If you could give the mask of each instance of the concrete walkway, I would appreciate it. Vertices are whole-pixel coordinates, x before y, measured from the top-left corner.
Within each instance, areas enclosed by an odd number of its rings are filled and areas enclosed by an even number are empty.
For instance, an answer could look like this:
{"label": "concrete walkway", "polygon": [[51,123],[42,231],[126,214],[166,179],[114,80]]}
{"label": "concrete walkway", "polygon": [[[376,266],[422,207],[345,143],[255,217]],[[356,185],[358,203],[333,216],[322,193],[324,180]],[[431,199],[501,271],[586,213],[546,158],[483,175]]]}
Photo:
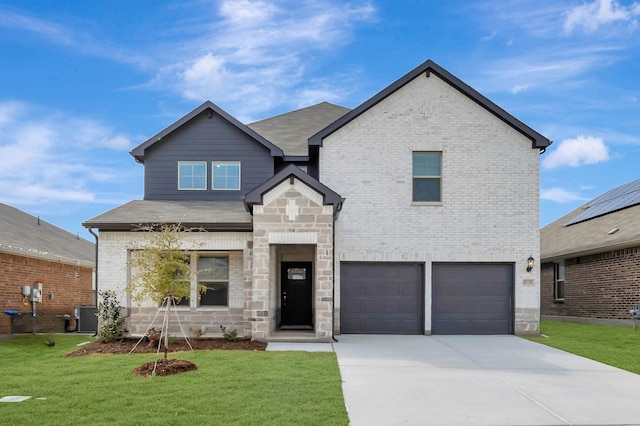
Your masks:
{"label": "concrete walkway", "polygon": [[333,345],[341,371],[345,401],[352,425],[492,425],[640,425],[640,376],[513,336],[393,336],[341,335]]}

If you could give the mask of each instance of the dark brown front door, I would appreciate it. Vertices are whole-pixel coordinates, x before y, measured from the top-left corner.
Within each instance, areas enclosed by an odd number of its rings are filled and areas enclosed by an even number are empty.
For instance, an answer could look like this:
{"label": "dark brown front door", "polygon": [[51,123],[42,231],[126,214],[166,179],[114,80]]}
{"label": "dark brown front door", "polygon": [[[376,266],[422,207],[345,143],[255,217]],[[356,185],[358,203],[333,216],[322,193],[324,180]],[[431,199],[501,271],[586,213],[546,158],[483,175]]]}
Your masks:
{"label": "dark brown front door", "polygon": [[281,273],[282,277],[281,288],[281,321],[280,328],[301,329],[305,329],[312,328],[312,266],[311,262],[283,262],[281,265]]}

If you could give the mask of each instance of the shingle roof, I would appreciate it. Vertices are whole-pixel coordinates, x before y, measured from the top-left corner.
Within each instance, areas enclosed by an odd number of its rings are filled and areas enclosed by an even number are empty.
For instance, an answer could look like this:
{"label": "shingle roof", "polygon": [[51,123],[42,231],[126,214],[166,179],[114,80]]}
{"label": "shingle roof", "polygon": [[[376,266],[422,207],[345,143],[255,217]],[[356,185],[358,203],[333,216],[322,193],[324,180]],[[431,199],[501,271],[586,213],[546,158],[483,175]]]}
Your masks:
{"label": "shingle roof", "polygon": [[206,230],[247,231],[252,229],[252,220],[242,201],[167,201],[145,200],[134,200],[91,219],[82,224],[88,228],[97,228],[101,230],[133,230],[142,224],[179,223],[187,227],[201,227]]}
{"label": "shingle roof", "polygon": [[567,226],[565,225],[584,211],[593,201],[591,201],[541,229],[541,261],[549,261],[597,253],[631,247],[640,246],[640,205],[634,206],[611,212],[607,214]]}
{"label": "shingle roof", "polygon": [[326,102],[318,104],[249,124],[247,126],[282,149],[286,156],[308,156],[308,139],[315,134],[341,117],[350,110],[347,108]]}
{"label": "shingle roof", "polygon": [[95,244],[49,223],[37,217],[33,216],[13,207],[0,203],[0,251],[18,255],[56,261],[63,263],[88,267],[95,267]]}
{"label": "shingle roof", "polygon": [[428,77],[433,73],[494,115],[531,140],[533,148],[543,149],[550,145],[551,141],[523,123],[478,92],[431,60],[427,60],[366,101],[314,135],[309,140],[309,145],[322,146],[324,138],[330,135],[389,96],[417,77],[423,74]]}

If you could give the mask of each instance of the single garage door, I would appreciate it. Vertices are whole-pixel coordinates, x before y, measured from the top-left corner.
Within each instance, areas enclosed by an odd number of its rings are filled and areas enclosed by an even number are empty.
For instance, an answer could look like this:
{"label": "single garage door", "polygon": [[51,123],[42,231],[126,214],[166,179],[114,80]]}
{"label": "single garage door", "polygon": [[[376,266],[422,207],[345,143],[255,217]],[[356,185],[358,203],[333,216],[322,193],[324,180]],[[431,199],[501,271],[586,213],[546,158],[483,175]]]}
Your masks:
{"label": "single garage door", "polygon": [[473,334],[477,335],[508,334],[513,334],[513,303],[514,273],[513,264],[458,263],[433,263],[432,268],[432,334]]}
{"label": "single garage door", "polygon": [[423,278],[424,264],[359,262],[357,263],[340,263],[340,321],[341,333],[364,334],[424,334],[423,307]]}

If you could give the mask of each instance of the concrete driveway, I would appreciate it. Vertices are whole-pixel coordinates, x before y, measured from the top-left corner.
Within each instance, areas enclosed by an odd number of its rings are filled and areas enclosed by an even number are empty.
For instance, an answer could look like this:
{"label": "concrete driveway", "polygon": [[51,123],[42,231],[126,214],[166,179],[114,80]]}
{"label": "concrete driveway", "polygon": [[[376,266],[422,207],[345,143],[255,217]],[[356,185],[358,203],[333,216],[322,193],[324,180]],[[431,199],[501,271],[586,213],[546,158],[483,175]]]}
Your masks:
{"label": "concrete driveway", "polygon": [[352,425],[555,425],[640,425],[640,376],[513,336],[398,336],[342,335],[334,346],[342,376],[345,401]]}

